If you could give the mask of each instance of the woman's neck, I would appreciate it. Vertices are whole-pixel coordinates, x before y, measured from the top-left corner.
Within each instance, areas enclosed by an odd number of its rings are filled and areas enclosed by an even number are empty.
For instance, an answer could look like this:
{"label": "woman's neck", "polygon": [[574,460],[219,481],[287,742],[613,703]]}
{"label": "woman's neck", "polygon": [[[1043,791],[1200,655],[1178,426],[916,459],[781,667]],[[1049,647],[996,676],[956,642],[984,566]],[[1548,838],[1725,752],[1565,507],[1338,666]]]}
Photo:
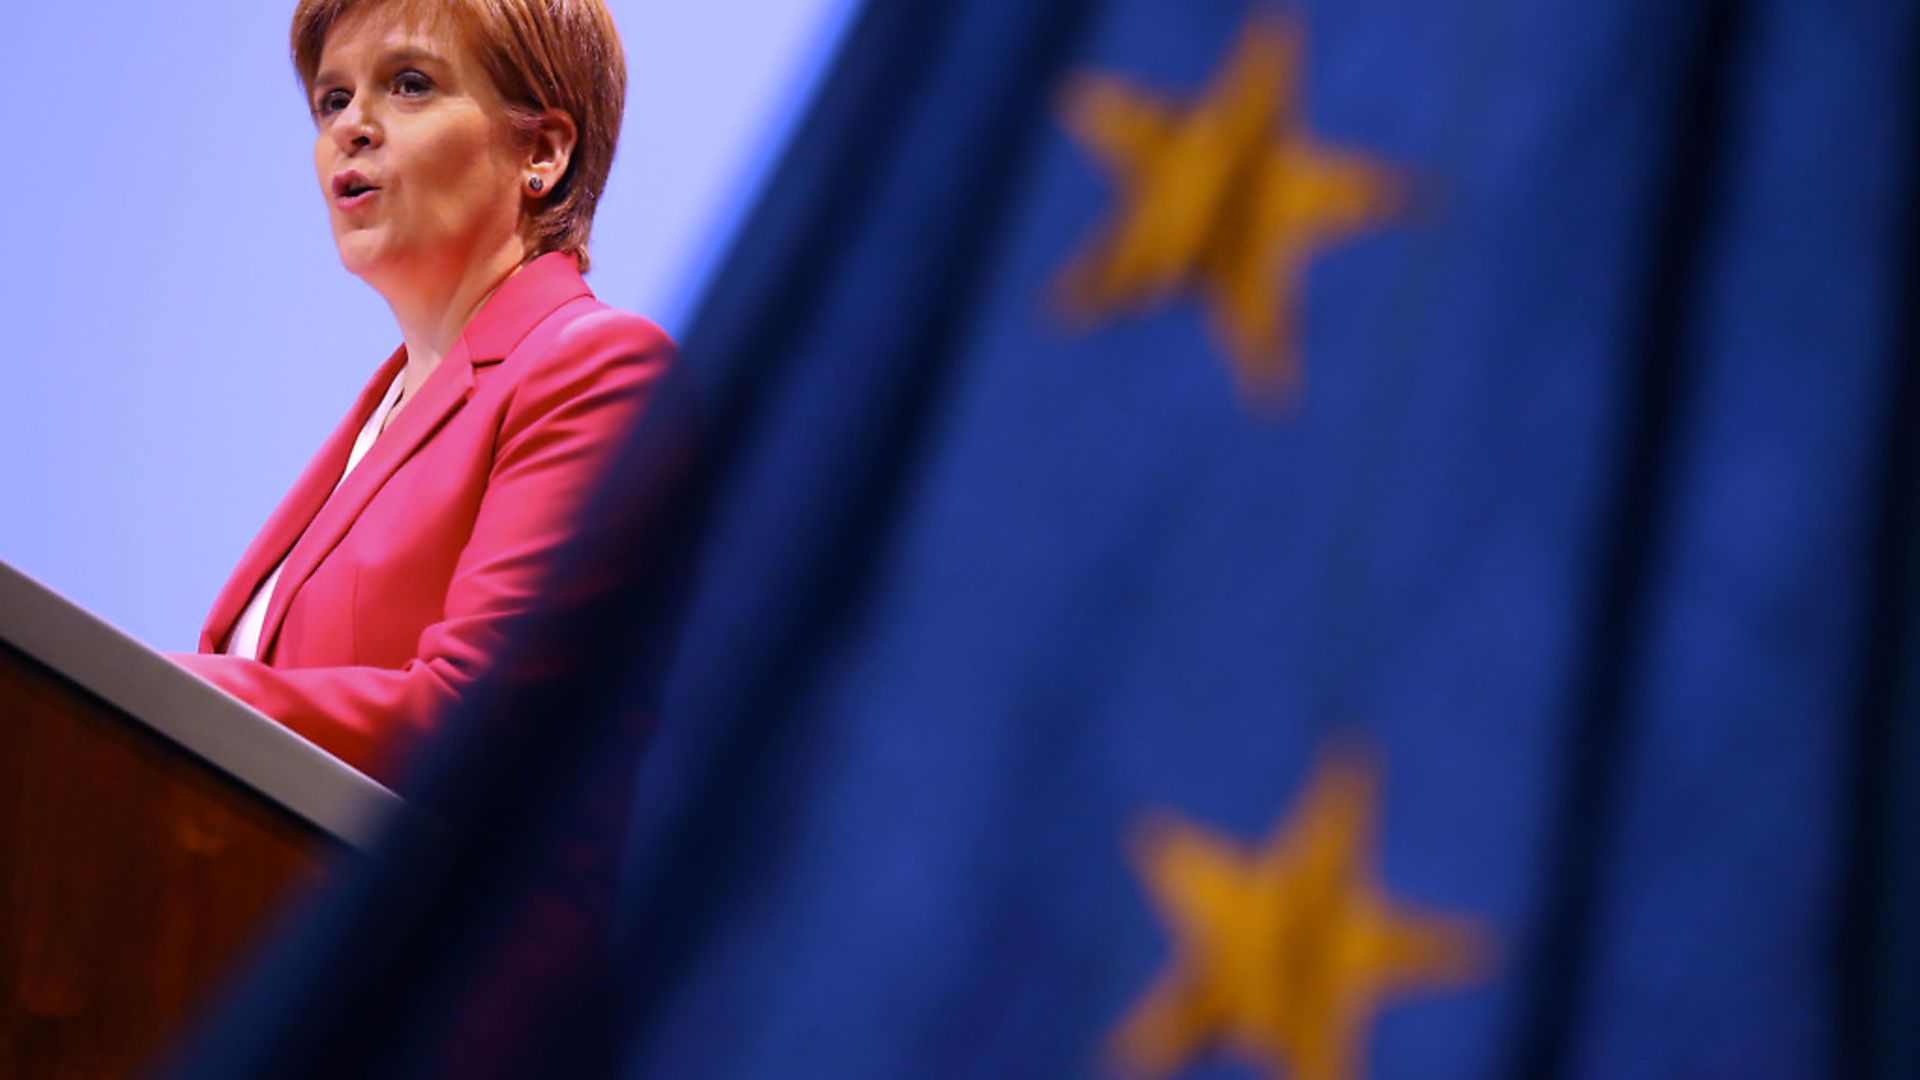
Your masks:
{"label": "woman's neck", "polygon": [[525,245],[517,242],[500,248],[488,258],[464,262],[458,271],[443,274],[405,273],[403,284],[380,289],[394,314],[406,347],[407,365],[403,388],[404,396],[410,397],[451,350],[472,317],[525,260]]}

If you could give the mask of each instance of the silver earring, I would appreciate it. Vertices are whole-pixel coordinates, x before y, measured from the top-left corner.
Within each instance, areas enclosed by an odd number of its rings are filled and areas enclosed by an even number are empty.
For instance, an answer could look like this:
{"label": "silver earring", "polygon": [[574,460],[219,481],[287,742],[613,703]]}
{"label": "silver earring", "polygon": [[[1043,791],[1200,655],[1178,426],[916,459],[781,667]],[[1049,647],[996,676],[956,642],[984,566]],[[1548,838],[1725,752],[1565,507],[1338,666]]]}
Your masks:
{"label": "silver earring", "polygon": [[531,177],[528,182],[528,186],[531,191],[537,194],[541,192],[544,188],[544,183],[541,177],[536,175]]}

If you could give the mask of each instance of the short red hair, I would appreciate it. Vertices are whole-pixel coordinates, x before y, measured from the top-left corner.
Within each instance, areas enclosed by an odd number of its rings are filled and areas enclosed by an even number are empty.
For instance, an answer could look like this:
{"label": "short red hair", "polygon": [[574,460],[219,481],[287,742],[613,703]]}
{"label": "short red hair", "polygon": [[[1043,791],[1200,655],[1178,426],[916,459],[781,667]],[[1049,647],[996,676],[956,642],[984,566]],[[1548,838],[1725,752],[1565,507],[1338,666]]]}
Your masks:
{"label": "short red hair", "polygon": [[624,52],[611,16],[602,0],[298,0],[290,31],[293,62],[309,96],[328,35],[340,20],[363,9],[426,25],[447,18],[476,56],[509,109],[508,122],[529,135],[539,128],[543,112],[553,108],[569,114],[578,130],[567,171],[525,223],[533,255],[562,250],[573,254],[584,271],[588,264],[587,246],[593,215],[608,178],[621,126],[626,84]]}

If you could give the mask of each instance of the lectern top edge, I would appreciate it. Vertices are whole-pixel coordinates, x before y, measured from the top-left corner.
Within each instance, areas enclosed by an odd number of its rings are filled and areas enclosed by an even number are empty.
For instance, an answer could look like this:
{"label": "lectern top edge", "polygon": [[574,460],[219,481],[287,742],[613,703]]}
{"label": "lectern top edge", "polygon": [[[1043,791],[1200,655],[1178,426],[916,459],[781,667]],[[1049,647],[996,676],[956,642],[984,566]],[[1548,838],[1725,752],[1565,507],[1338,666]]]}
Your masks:
{"label": "lectern top edge", "polygon": [[350,846],[364,850],[371,845],[380,826],[401,804],[391,791],[265,715],[186,672],[149,647],[0,560],[0,639],[125,713],[129,717],[274,801],[291,813]]}

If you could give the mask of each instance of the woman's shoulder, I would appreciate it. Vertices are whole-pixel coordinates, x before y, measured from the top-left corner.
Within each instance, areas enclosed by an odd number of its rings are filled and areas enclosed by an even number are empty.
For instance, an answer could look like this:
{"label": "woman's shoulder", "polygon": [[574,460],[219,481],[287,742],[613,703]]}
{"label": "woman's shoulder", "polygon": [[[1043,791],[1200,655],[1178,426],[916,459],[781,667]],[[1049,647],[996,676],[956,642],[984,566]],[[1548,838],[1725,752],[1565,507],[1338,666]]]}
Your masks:
{"label": "woman's shoulder", "polygon": [[589,294],[566,301],[538,322],[505,359],[520,379],[536,379],[611,366],[664,365],[674,354],[674,344],[663,329],[643,316],[608,305]]}
{"label": "woman's shoulder", "polygon": [[672,343],[665,331],[643,316],[608,305],[589,294],[563,305],[548,322],[553,325],[551,348],[564,353],[599,353],[609,351],[623,354],[637,351],[645,353],[672,349]]}
{"label": "woman's shoulder", "polygon": [[543,411],[562,400],[642,388],[664,373],[676,350],[666,331],[645,317],[607,305],[589,294],[569,299],[540,320],[506,356],[500,372],[510,415],[525,409]]}

